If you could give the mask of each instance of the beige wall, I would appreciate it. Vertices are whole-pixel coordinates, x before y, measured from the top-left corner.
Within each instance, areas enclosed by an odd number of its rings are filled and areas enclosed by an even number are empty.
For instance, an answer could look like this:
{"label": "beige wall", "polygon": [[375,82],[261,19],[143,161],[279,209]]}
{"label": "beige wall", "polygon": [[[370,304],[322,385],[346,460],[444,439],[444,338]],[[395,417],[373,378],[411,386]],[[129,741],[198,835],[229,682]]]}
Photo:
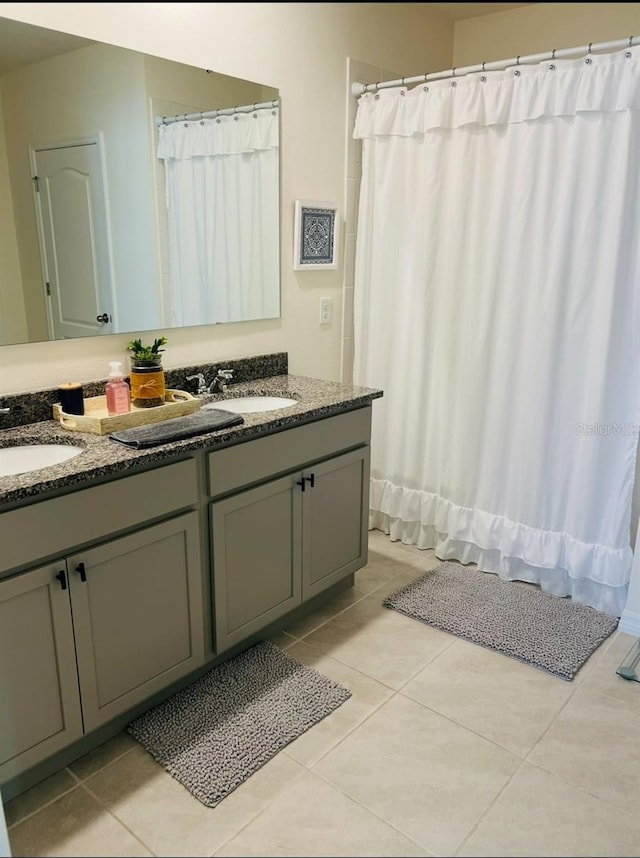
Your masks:
{"label": "beige wall", "polygon": [[488,16],[464,20],[456,23],[454,33],[453,66],[461,67],[486,61],[506,59],[564,48],[571,48],[598,42],[611,41],[640,35],[640,3],[549,3],[508,10]]}
{"label": "beige wall", "polygon": [[[167,367],[284,350],[289,353],[291,372],[330,379],[340,379],[342,328],[342,270],[322,272],[293,272],[293,210],[295,198],[345,201],[345,125],[347,113],[347,57],[409,75],[450,65],[453,27],[438,15],[430,15],[421,4],[297,3],[85,3],[0,3],[0,15],[98,40],[250,80],[260,81],[280,90],[282,141],[282,211],[281,215],[282,317],[278,320],[191,328],[168,332]],[[0,394],[55,386],[69,376],[87,380],[105,378],[108,360],[124,358],[128,338],[122,335],[43,344],[7,346],[0,353]],[[326,296],[333,298],[333,322],[319,326],[319,301]]]}

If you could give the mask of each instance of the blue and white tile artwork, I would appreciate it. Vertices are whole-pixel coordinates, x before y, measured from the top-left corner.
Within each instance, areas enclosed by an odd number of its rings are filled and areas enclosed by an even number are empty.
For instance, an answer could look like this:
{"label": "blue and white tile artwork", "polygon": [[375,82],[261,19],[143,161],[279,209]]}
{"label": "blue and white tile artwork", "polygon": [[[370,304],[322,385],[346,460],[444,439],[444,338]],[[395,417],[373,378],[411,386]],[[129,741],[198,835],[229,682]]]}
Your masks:
{"label": "blue and white tile artwork", "polygon": [[300,237],[300,265],[330,265],[334,263],[335,232],[335,221],[336,213],[335,209],[303,207],[300,213],[301,220]]}

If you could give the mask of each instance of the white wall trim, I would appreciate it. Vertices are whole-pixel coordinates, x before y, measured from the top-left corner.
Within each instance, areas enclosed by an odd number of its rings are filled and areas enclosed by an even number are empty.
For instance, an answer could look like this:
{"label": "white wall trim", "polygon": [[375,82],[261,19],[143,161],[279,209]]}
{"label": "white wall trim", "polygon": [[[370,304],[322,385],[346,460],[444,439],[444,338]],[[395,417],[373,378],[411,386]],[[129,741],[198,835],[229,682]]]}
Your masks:
{"label": "white wall trim", "polygon": [[640,638],[640,613],[631,612],[625,609],[622,614],[618,627],[618,630],[627,634]]}

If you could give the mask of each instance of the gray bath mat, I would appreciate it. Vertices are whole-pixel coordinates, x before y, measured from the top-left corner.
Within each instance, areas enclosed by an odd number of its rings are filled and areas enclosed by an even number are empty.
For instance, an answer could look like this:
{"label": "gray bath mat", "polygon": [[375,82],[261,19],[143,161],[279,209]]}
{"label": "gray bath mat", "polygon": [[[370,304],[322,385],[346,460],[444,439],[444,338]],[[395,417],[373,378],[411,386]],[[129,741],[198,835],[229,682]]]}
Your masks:
{"label": "gray bath mat", "polygon": [[469,641],[484,646],[548,672],[564,680],[571,680],[590,655],[617,628],[618,619],[565,598],[547,594],[535,586],[521,582],[504,581],[498,576],[448,561],[384,599],[384,606]]}
{"label": "gray bath mat", "polygon": [[211,670],[195,682],[129,724],[127,730],[168,772],[206,806],[214,807],[283,748],[333,711],[351,696],[350,691],[301,663],[266,640]]}

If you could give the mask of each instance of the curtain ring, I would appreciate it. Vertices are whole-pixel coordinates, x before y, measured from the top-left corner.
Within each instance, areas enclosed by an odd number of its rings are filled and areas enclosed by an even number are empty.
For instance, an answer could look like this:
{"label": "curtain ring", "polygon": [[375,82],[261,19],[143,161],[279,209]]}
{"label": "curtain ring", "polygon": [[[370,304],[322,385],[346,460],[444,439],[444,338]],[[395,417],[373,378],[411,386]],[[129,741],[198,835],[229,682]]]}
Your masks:
{"label": "curtain ring", "polygon": [[516,59],[516,65],[519,66],[520,62],[520,55],[518,55]]}
{"label": "curtain ring", "polygon": [[452,70],[452,76],[455,77],[456,72],[456,68],[454,67]]}
{"label": "curtain ring", "polygon": [[428,73],[425,73],[424,78],[424,82],[427,83],[428,77]]}
{"label": "curtain ring", "polygon": [[588,54],[591,54],[592,50],[592,43],[589,43],[588,48]]}
{"label": "curtain ring", "polygon": [[629,41],[628,46],[630,49],[632,46],[632,44],[634,36],[633,35],[629,37]]}
{"label": "curtain ring", "polygon": [[485,61],[483,61],[482,64],[482,70],[484,73],[485,69]]}
{"label": "curtain ring", "polygon": [[555,56],[557,48],[556,50],[555,47],[552,51],[552,60],[555,60]]}

